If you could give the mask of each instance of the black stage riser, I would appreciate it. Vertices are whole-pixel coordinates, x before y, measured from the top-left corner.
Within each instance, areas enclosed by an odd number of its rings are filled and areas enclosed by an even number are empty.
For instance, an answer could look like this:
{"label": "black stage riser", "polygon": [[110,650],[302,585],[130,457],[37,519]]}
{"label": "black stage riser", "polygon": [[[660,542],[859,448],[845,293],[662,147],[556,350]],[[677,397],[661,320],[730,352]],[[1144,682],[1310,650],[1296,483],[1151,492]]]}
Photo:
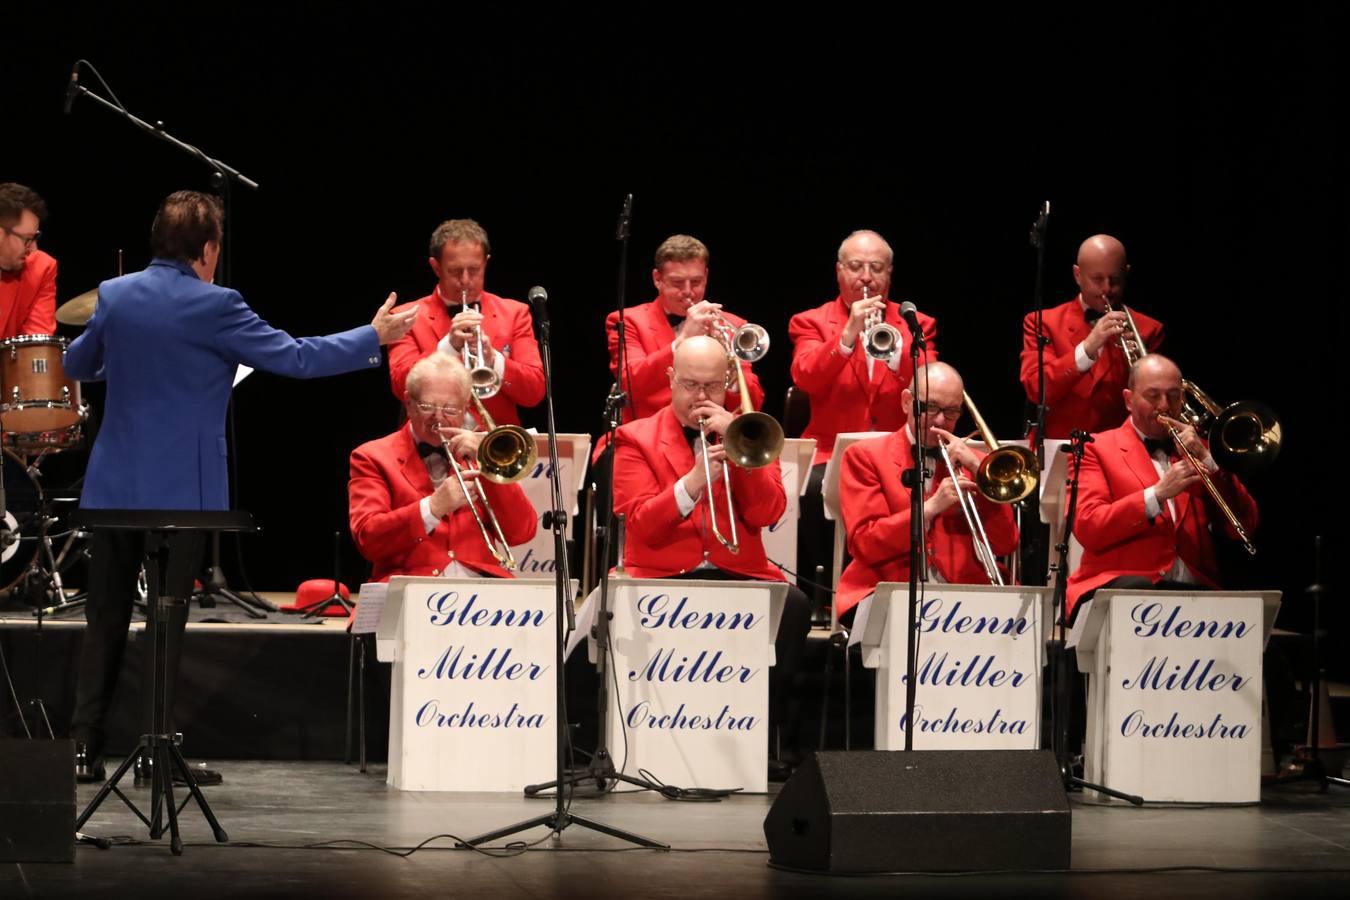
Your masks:
{"label": "black stage riser", "polygon": [[74,862],[75,813],[74,744],[69,740],[0,739],[0,863],[25,862]]}

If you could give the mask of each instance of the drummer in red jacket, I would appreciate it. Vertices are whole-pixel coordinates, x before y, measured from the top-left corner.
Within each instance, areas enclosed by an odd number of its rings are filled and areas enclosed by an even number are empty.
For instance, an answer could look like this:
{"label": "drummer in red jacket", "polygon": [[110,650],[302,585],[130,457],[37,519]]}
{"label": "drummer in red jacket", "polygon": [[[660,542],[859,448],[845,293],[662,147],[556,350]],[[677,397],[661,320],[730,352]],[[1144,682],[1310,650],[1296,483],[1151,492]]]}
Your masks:
{"label": "drummer in red jacket", "polygon": [[0,183],[0,340],[28,334],[55,334],[55,304],[57,264],[55,259],[38,248],[41,220],[46,217],[45,203],[37,193],[22,185],[14,183]]}

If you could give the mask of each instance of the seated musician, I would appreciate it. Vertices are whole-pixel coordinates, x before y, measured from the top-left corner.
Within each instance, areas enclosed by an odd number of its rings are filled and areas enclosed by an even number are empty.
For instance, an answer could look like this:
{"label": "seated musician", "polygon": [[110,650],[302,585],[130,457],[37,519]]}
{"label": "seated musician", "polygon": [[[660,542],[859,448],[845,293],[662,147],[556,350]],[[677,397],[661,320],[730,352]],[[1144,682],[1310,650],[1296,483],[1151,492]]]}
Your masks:
{"label": "seated musician", "polygon": [[[912,409],[912,390],[919,390],[922,411],[919,427],[929,477],[923,507],[926,559],[925,581],[960,584],[987,584],[991,581],[975,549],[974,536],[958,501],[957,484],[973,500],[991,547],[998,557],[1015,551],[1018,537],[1011,506],[996,504],[982,497],[972,479],[983,456],[951,432],[961,415],[964,388],[962,378],[952,366],[938,361],[920,369],[913,385],[903,390],[900,401],[905,414]],[[903,479],[905,471],[912,471],[915,430],[908,414],[902,427],[888,436],[855,442],[845,449],[840,470],[840,503],[851,561],[842,574],[835,603],[840,617],[848,614],[882,582],[907,582],[910,577],[911,520],[911,491]],[[949,472],[938,445],[944,445],[958,472]]]}
{"label": "seated musician", "polygon": [[29,188],[15,183],[0,183],[0,340],[28,334],[55,334],[56,260],[38,248],[41,221],[46,215],[46,207],[41,197]]}
{"label": "seated musician", "polygon": [[1220,530],[1234,540],[1239,538],[1210,496],[1195,468],[1180,454],[1166,426],[1170,424],[1249,535],[1258,525],[1257,505],[1238,479],[1218,468],[1206,444],[1192,427],[1178,420],[1183,404],[1182,374],[1174,362],[1157,354],[1149,354],[1132,366],[1123,395],[1128,417],[1118,428],[1096,434],[1082,456],[1074,534],[1083,547],[1082,559],[1067,584],[1067,610],[1071,621],[1081,604],[1100,588],[1187,590],[1221,587],[1213,535]]}
{"label": "seated musician", "polygon": [[458,577],[513,577],[494,555],[488,541],[498,538],[483,502],[475,502],[488,536],[484,534],[446,454],[446,446],[459,462],[463,480],[471,494],[483,489],[509,546],[529,542],[537,528],[537,515],[519,484],[496,484],[481,476],[472,464],[484,434],[461,428],[472,397],[468,373],[460,360],[439,351],[417,362],[408,372],[406,408],[409,422],[391,435],[361,445],[351,453],[349,491],[350,528],[357,548],[373,565],[372,581],[385,581],[395,575]]}
{"label": "seated musician", "polygon": [[[683,341],[675,351],[667,373],[671,402],[652,416],[620,427],[617,434],[613,484],[615,512],[626,516],[625,568],[632,577],[784,581],[783,573],[767,559],[760,532],[778,521],[786,506],[786,495],[778,462],[752,469],[728,465],[739,550],[731,553],[712,533],[711,519],[716,515],[719,532],[729,536],[727,488],[721,471],[726,450],[710,436],[723,434],[736,415],[724,407],[730,362],[725,346],[709,336],[695,336]],[[784,748],[771,776],[781,778],[800,757],[798,701],[793,695],[810,621],[810,602],[797,587],[789,587],[776,640],[776,661],[770,685],[771,715],[779,724],[779,745]],[[711,484],[705,470],[698,425],[704,419],[710,440],[706,453]]]}
{"label": "seated musician", "polygon": [[[624,423],[656,414],[670,403],[671,391],[668,375],[676,346],[689,337],[712,334],[715,325],[722,320],[734,329],[746,323],[740,318],[723,310],[721,304],[706,300],[709,252],[701,240],[687,235],[672,235],[657,248],[652,276],[657,295],[653,301],[624,309],[624,373],[619,372],[619,351],[618,312],[611,313],[606,321],[611,373],[629,396],[623,410]],[[764,393],[748,362],[742,365],[754,409],[762,408]],[[733,383],[727,405],[737,407],[740,402]]]}

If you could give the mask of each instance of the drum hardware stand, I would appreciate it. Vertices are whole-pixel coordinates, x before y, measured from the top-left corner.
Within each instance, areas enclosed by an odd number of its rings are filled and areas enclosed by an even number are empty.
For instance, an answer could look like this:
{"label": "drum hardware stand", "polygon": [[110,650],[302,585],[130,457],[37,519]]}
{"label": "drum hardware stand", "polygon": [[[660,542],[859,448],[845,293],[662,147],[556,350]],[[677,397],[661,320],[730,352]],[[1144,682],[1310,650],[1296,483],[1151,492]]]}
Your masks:
{"label": "drum hardware stand", "polygon": [[1080,466],[1087,443],[1092,442],[1092,437],[1084,431],[1076,429],[1071,432],[1071,443],[1062,446],[1061,450],[1072,454],[1072,467],[1068,482],[1068,503],[1062,540],[1054,547],[1058,555],[1057,563],[1051,567],[1056,574],[1052,605],[1056,631],[1047,648],[1048,674],[1052,688],[1051,711],[1053,748],[1065,790],[1072,788],[1087,789],[1142,807],[1144,798],[1090,782],[1073,774],[1069,756],[1069,728],[1070,684],[1067,662],[1070,650],[1066,647],[1067,609],[1068,551],[1076,516]]}
{"label": "drum hardware stand", "polygon": [[[168,829],[172,854],[181,856],[183,848],[177,817],[190,798],[195,800],[219,844],[227,842],[229,837],[216,818],[181,751],[182,734],[168,731],[171,711],[168,707],[170,669],[168,654],[170,625],[163,615],[179,598],[160,596],[160,554],[170,545],[170,535],[208,530],[218,534],[222,528],[234,531],[252,530],[252,520],[246,513],[142,510],[82,510],[75,516],[90,529],[136,531],[145,534],[146,555],[144,563],[148,593],[147,633],[151,641],[151,698],[148,730],[76,820],[75,827],[77,834],[112,792],[149,828],[151,840],[158,840]],[[143,754],[152,758],[151,813],[149,819],[120,789],[117,785]],[[181,774],[189,793],[180,806],[174,796],[173,772]]]}
{"label": "drum hardware stand", "polygon": [[304,608],[302,618],[307,619],[325,617],[331,608],[339,607],[349,616],[355,605],[341,595],[340,564],[341,531],[334,531],[333,536],[334,562],[333,593],[327,598]]}
{"label": "drum hardware stand", "polygon": [[277,612],[279,607],[251,592],[247,595],[234,592],[229,588],[220,565],[220,532],[211,533],[211,563],[202,579],[200,588],[194,590],[192,597],[203,608],[215,608],[217,599],[223,599],[234,604],[253,619],[264,619],[269,612]]}

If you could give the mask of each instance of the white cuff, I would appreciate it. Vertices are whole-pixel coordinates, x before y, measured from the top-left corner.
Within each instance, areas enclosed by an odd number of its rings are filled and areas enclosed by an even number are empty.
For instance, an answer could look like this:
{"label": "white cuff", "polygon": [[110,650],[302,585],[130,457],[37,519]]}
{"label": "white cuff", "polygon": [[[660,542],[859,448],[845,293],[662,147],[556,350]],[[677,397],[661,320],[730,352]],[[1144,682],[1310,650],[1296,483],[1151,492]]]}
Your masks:
{"label": "white cuff", "polygon": [[439,519],[432,515],[430,505],[430,496],[422,498],[419,504],[422,519],[426,533],[431,533],[439,523]]}
{"label": "white cuff", "polygon": [[854,351],[854,347],[849,347],[844,345],[841,338],[839,345],[840,354],[846,357],[850,357]]}
{"label": "white cuff", "polygon": [[1144,504],[1146,516],[1151,520],[1158,518],[1161,514],[1161,506],[1156,494],[1156,486],[1150,486],[1144,490]]}
{"label": "white cuff", "polygon": [[1200,460],[1201,465],[1203,466],[1207,473],[1212,474],[1217,473],[1220,467],[1214,459],[1211,453],[1207,452],[1202,460]]}
{"label": "white cuff", "polygon": [[437,349],[453,356],[457,355],[450,341],[450,332],[448,330],[447,333],[437,344]]}
{"label": "white cuff", "polygon": [[1096,361],[1087,353],[1084,342],[1080,341],[1076,347],[1075,352],[1075,361],[1077,369],[1080,373],[1084,373],[1091,369]]}
{"label": "white cuff", "polygon": [[687,518],[693,510],[697,503],[697,499],[690,496],[684,485],[684,479],[682,478],[675,483],[673,490],[677,508],[682,518]]}
{"label": "white cuff", "polygon": [[500,383],[504,384],[505,380],[505,357],[501,350],[494,348],[494,356],[493,369],[498,377]]}

